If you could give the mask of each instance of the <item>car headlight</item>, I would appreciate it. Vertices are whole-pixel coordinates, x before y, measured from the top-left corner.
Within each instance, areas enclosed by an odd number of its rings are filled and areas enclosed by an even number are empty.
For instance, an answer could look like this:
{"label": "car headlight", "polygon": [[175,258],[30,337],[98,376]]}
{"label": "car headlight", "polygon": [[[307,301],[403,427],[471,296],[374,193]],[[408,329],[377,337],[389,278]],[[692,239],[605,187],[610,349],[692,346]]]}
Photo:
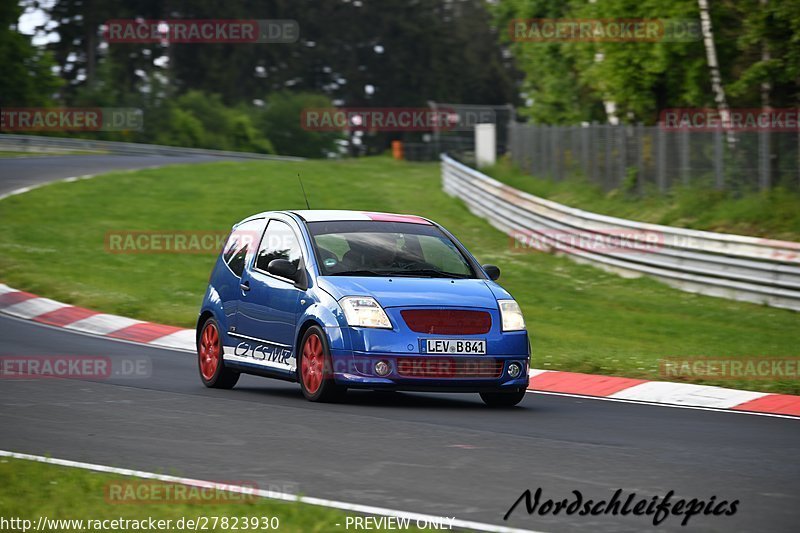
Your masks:
{"label": "car headlight", "polygon": [[347,321],[350,326],[377,328],[392,328],[391,322],[383,309],[373,297],[360,297],[350,296],[342,298],[339,302],[344,312]]}
{"label": "car headlight", "polygon": [[515,300],[498,300],[502,322],[502,331],[514,331],[525,330],[526,328],[523,316],[519,306]]}

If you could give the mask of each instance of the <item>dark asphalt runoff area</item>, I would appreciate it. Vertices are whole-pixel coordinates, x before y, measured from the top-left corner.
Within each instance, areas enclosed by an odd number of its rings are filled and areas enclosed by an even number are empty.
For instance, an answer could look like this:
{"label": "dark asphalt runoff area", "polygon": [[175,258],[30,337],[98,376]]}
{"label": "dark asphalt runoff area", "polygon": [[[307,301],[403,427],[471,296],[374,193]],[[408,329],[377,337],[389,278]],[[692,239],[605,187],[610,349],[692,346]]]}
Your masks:
{"label": "dark asphalt runoff area", "polygon": [[[267,488],[334,500],[542,531],[797,531],[800,519],[800,420],[529,393],[517,409],[491,410],[476,395],[351,392],[342,404],[314,404],[304,400],[297,385],[244,375],[234,390],[210,390],[201,385],[194,354],[108,340],[0,315],[0,356],[53,355],[103,356],[111,358],[115,368],[125,368],[125,361],[145,361],[146,371],[139,377],[112,376],[93,380],[0,380],[0,449],[223,482],[239,480]],[[528,515],[523,502],[505,522],[503,516],[527,488],[534,492],[541,487],[543,499],[574,501],[576,490],[587,500],[609,500],[617,489],[645,500],[674,491],[672,499],[739,500],[734,516],[698,515],[682,528],[680,516],[669,516],[656,529],[648,516]],[[100,171],[85,166],[66,175]],[[4,183],[8,178],[8,160],[1,163]]]}

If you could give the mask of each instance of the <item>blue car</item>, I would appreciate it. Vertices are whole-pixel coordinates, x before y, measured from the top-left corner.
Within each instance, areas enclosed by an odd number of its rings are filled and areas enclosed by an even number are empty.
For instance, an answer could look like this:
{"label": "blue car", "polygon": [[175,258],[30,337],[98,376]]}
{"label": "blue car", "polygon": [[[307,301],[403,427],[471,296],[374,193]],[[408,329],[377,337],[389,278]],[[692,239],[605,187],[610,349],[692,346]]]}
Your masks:
{"label": "blue car", "polygon": [[480,265],[454,236],[434,222],[417,216],[351,211],[306,210],[259,213],[240,222],[233,229],[213,269],[197,322],[197,345],[200,376],[207,387],[232,388],[243,373],[299,382],[304,396],[310,401],[336,401],[349,389],[455,392],[477,392],[489,406],[514,406],[522,400],[528,385],[529,339],[518,303],[496,282],[501,272],[495,265]]}

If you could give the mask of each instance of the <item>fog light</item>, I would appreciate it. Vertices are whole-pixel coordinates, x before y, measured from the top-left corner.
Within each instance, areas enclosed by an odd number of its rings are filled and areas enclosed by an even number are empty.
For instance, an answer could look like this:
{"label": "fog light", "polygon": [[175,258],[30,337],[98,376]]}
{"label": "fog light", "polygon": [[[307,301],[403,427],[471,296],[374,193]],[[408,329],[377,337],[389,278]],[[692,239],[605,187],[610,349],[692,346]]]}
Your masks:
{"label": "fog light", "polygon": [[390,364],[386,361],[380,361],[375,364],[375,373],[379,376],[387,376],[390,372]]}
{"label": "fog light", "polygon": [[515,362],[512,363],[508,365],[508,375],[512,378],[517,378],[521,373],[522,369],[520,364]]}

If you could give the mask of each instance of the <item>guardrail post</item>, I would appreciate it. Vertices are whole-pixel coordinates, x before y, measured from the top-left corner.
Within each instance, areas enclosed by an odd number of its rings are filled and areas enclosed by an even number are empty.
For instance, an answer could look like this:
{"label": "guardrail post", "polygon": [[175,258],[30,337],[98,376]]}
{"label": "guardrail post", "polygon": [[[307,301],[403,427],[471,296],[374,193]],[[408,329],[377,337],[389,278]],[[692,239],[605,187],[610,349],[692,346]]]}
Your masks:
{"label": "guardrail post", "polygon": [[610,190],[612,171],[612,154],[613,130],[611,125],[607,124],[603,126],[605,150],[604,167],[604,177],[603,190]]}
{"label": "guardrail post", "polygon": [[690,181],[690,156],[689,131],[682,131],[678,134],[680,143],[679,148],[680,172],[682,184],[685,186],[689,185]]}
{"label": "guardrail post", "polygon": [[552,177],[549,175],[551,167],[551,148],[552,144],[551,133],[551,127],[548,125],[541,125],[540,127],[543,138],[542,165],[542,177]]}
{"label": "guardrail post", "polygon": [[770,172],[770,141],[769,132],[765,131],[760,131],[757,133],[758,137],[758,166],[759,188],[761,190],[766,190],[771,187]]}
{"label": "guardrail post", "polygon": [[619,159],[620,163],[619,167],[619,181],[616,187],[621,187],[626,185],[627,175],[627,140],[629,127],[623,124],[618,127],[619,131]]}
{"label": "guardrail post", "polygon": [[547,177],[547,126],[543,125],[536,126],[537,135],[539,135],[539,176],[543,177]]}
{"label": "guardrail post", "polygon": [[598,154],[599,146],[597,140],[597,122],[592,122],[588,129],[589,129],[590,143],[590,178],[593,183],[598,184],[599,180],[599,168],[598,170],[599,162]]}
{"label": "guardrail post", "polygon": [[713,134],[713,142],[714,146],[713,161],[715,180],[715,188],[721,190],[725,188],[725,181],[723,159],[723,134],[721,129],[716,129]]}
{"label": "guardrail post", "polygon": [[589,134],[591,126],[582,126],[580,130],[582,154],[582,162],[585,179],[589,179],[591,170],[589,142]]}
{"label": "guardrail post", "polygon": [[645,131],[643,123],[639,122],[636,126],[636,133],[635,137],[636,141],[637,175],[636,187],[639,194],[643,194],[645,189],[644,178],[644,139]]}
{"label": "guardrail post", "polygon": [[666,133],[660,122],[656,129],[656,172],[657,186],[660,193],[666,192],[666,152],[667,148],[666,143]]}
{"label": "guardrail post", "polygon": [[553,162],[553,176],[556,181],[561,181],[561,171],[563,163],[563,154],[562,133],[565,129],[560,126],[554,126],[552,129],[554,137],[553,156],[552,164]]}

